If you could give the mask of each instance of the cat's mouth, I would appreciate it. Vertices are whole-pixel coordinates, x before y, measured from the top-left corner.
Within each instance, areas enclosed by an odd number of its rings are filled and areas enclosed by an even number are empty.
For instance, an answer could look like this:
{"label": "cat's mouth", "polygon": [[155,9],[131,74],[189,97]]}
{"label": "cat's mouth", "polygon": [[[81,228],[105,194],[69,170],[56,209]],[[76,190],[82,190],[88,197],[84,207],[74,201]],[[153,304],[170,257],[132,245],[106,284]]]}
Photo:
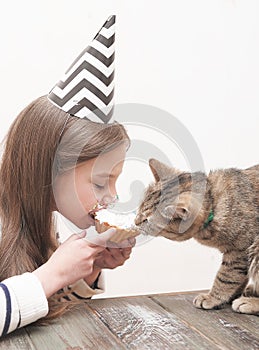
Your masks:
{"label": "cat's mouth", "polygon": [[142,224],[147,224],[148,222],[148,218],[144,216],[140,215],[138,215],[135,220],[135,224],[136,226],[140,226]]}
{"label": "cat's mouth", "polygon": [[150,231],[149,218],[145,217],[140,215],[135,218],[135,224],[138,228],[139,232],[141,232],[143,234],[150,234]]}

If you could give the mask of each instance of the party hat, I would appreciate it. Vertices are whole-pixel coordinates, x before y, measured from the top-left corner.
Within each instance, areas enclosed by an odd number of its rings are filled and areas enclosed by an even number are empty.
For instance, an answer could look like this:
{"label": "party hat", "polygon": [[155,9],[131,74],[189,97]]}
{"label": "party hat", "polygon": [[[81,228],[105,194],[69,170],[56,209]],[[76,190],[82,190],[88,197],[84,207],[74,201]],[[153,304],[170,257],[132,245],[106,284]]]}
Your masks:
{"label": "party hat", "polygon": [[96,122],[107,123],[112,122],[113,111],[114,107],[114,82],[115,30],[115,15],[109,17],[91,43],[76,59],[69,68],[62,79],[57,83],[48,95],[49,100],[64,111],[74,116],[87,119]]}

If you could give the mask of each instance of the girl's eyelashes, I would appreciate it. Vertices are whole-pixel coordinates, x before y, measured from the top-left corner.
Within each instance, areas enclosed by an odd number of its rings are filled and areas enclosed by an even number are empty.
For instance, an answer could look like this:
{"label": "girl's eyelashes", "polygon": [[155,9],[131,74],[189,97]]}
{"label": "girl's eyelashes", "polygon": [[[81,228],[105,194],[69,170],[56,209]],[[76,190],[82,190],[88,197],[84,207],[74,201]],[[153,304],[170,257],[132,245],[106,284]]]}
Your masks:
{"label": "girl's eyelashes", "polygon": [[105,185],[94,184],[94,185],[97,189],[102,190],[105,188]]}

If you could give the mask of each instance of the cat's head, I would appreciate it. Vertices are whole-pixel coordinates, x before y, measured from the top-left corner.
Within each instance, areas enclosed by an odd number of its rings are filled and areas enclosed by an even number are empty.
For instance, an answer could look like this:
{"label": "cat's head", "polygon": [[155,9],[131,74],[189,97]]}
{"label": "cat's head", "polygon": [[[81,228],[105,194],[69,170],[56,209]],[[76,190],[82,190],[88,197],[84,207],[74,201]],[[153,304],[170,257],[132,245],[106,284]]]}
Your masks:
{"label": "cat's head", "polygon": [[193,173],[183,172],[168,166],[155,159],[149,159],[149,165],[156,181],[150,184],[146,190],[144,197],[138,209],[135,222],[142,232],[155,236],[162,236],[172,240],[181,241],[191,238],[193,234],[193,230],[189,228],[194,227],[200,208],[200,202],[196,192],[193,191]]}

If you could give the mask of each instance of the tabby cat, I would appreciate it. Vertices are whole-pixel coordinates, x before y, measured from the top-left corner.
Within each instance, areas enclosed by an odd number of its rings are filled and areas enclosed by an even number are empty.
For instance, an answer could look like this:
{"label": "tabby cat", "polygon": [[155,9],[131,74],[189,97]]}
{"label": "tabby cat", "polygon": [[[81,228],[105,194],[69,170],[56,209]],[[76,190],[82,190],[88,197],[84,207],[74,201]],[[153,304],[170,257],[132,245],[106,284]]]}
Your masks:
{"label": "tabby cat", "polygon": [[193,238],[205,245],[219,249],[223,254],[222,263],[209,293],[198,295],[193,302],[197,308],[210,309],[220,308],[233,301],[232,306],[233,310],[237,312],[259,315],[259,165],[243,170],[233,168],[229,169],[212,171],[207,175],[201,172],[183,172],[170,167],[154,159],[150,159],[149,164],[156,181],[148,186],[143,200],[138,209],[135,223],[142,232],[155,236],[159,235],[172,240],[181,241]]}

